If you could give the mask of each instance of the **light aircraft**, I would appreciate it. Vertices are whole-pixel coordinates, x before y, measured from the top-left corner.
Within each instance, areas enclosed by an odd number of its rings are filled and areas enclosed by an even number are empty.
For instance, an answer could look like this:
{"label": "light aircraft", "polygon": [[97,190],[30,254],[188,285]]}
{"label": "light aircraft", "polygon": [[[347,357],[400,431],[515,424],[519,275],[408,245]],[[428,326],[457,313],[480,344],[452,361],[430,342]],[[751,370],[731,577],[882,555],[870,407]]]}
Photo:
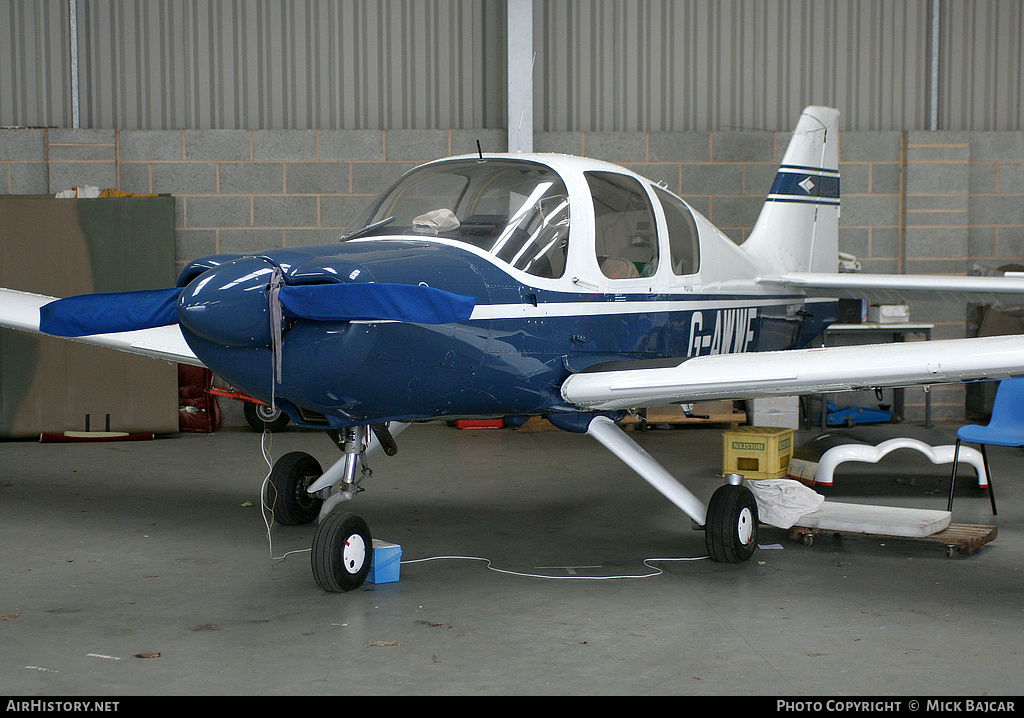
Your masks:
{"label": "light aircraft", "polygon": [[364,520],[338,506],[361,492],[368,458],[378,448],[393,454],[396,434],[416,421],[462,417],[544,416],[560,429],[592,435],[704,529],[709,555],[717,561],[738,562],[750,558],[757,543],[758,509],[749,488],[726,481],[705,505],[615,424],[628,410],[674,403],[992,379],[1024,374],[1024,338],[1016,336],[834,348],[810,348],[811,341],[838,316],[836,297],[849,293],[922,290],[979,294],[1024,294],[1024,279],[848,274],[838,273],[838,110],[813,105],[803,112],[750,238],[739,246],[668,189],[614,164],[558,154],[480,154],[438,160],[413,169],[377,198],[336,244],[203,258],[186,265],[173,289],[59,299],[5,290],[0,295],[0,326],[64,336],[154,357],[208,366],[233,386],[285,412],[297,426],[325,430],[343,454],[326,472],[310,455],[298,451],[281,457],[272,469],[266,497],[279,524],[318,523],[310,554],[315,581],[326,591],[348,591],[363,583],[371,563],[371,536]]}

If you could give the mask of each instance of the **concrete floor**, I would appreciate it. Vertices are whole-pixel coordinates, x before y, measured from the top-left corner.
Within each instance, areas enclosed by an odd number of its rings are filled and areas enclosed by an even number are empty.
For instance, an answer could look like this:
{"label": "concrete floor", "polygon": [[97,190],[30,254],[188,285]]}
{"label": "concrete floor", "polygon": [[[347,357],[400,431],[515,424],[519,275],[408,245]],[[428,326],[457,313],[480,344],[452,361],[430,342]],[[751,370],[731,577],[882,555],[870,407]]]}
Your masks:
{"label": "concrete floor", "polygon": [[[780,529],[762,528],[761,549],[747,564],[725,565],[706,560],[703,537],[680,512],[590,438],[557,432],[461,431],[439,423],[413,427],[400,436],[397,457],[376,457],[366,491],[348,506],[366,518],[375,537],[402,545],[404,561],[449,555],[486,559],[496,568],[552,578],[491,572],[483,560],[443,559],[401,565],[401,581],[327,595],[312,580],[307,553],[284,554],[309,548],[314,527],[274,527],[270,544],[257,501],[265,466],[259,435],[240,428],[131,443],[77,444],[0,442],[0,692],[8,695],[59,696],[394,694],[664,694],[786,696],[927,695],[1004,696],[1020,692],[1024,655],[1024,496],[1019,449],[991,449],[999,516],[964,471],[953,521],[998,525],[998,538],[973,555],[948,557],[934,542],[828,535],[805,547]],[[897,452],[878,465],[846,465],[825,495],[832,500],[945,509],[948,473],[914,452]],[[649,431],[634,436],[705,501],[720,482],[721,427]],[[339,454],[324,435],[294,429],[274,435],[268,451],[275,459],[294,449],[310,451],[326,466]],[[597,581],[598,576],[639,576]]]}

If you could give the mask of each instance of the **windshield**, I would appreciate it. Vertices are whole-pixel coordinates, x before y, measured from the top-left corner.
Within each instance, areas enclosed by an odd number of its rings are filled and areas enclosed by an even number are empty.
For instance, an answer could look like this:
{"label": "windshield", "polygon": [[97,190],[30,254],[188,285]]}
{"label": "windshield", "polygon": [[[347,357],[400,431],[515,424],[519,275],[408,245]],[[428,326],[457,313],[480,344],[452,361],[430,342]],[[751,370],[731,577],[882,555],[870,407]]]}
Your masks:
{"label": "windshield", "polygon": [[423,167],[411,173],[381,197],[355,226],[354,236],[392,235],[435,236],[457,240],[481,248],[518,269],[540,277],[561,278],[565,268],[569,218],[567,193],[564,184],[552,169],[531,162],[508,160],[460,160]]}

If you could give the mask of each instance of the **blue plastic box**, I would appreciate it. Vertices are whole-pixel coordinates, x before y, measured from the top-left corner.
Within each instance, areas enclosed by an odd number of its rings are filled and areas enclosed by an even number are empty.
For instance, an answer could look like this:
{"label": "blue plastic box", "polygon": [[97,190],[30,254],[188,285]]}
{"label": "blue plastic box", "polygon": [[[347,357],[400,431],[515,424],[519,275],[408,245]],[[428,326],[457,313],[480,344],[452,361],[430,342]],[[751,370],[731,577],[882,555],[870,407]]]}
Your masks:
{"label": "blue plastic box", "polygon": [[373,555],[372,563],[366,581],[373,584],[379,584],[397,582],[399,578],[401,551],[401,546],[376,539],[372,539]]}

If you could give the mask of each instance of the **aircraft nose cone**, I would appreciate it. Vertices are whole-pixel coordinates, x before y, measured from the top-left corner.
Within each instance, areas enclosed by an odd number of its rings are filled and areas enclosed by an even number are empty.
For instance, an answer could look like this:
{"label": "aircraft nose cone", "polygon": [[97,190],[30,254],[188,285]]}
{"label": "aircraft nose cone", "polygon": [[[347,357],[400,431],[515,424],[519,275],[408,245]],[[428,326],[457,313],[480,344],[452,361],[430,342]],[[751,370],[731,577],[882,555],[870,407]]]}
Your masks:
{"label": "aircraft nose cone", "polygon": [[216,344],[228,346],[266,346],[271,343],[270,314],[267,289],[274,271],[273,264],[256,257],[242,257],[210,270],[191,282],[181,294],[178,304],[178,315],[182,326],[200,337]]}

